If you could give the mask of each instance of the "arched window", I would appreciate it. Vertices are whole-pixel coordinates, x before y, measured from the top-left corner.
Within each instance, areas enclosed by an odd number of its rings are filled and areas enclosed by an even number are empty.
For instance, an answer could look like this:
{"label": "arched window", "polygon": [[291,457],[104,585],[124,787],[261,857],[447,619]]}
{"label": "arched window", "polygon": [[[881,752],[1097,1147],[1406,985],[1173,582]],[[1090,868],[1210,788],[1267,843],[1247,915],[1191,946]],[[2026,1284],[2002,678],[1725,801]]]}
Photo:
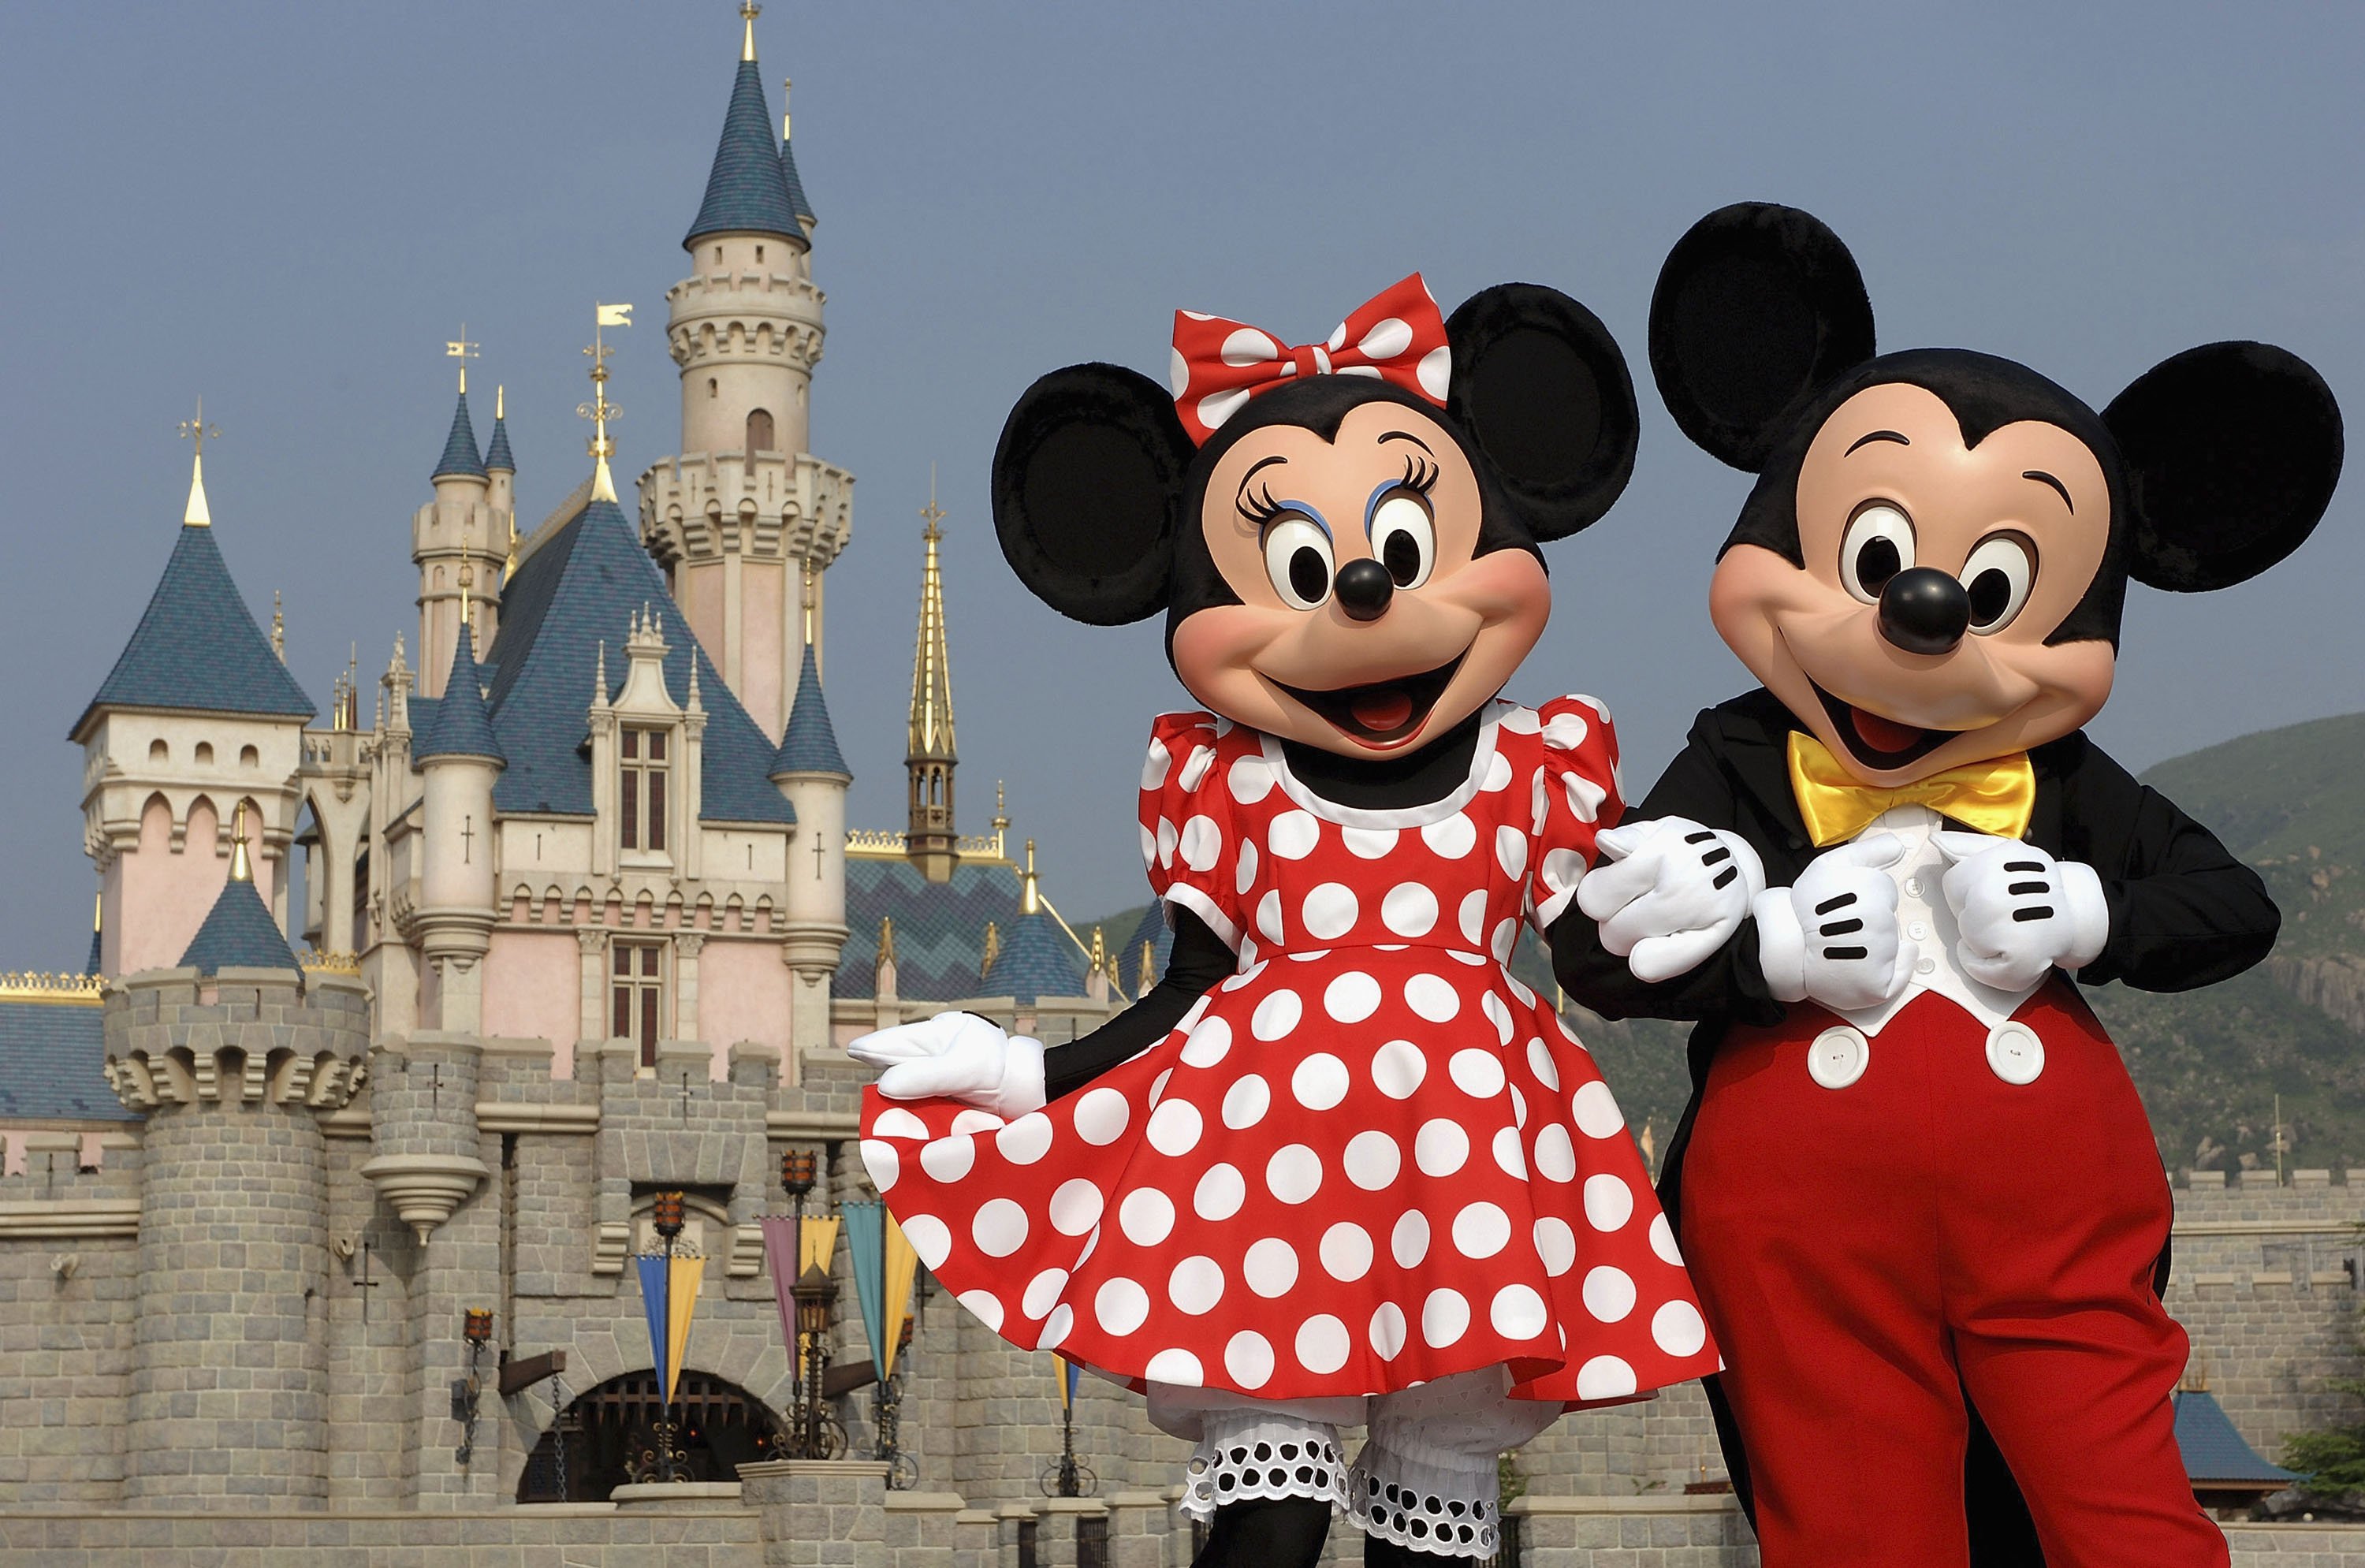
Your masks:
{"label": "arched window", "polygon": [[163,765],[169,761],[169,748],[165,740],[160,738],[152,741],[149,749],[149,761],[155,765]]}
{"label": "arched window", "polygon": [[199,742],[195,748],[195,761],[201,766],[210,766],[214,759],[214,749],[209,742]]}
{"label": "arched window", "polygon": [[746,420],[746,449],[750,452],[768,452],[775,450],[775,433],[773,418],[768,409],[757,409],[750,411]]}
{"label": "arched window", "polygon": [[[519,1503],[600,1502],[622,1484],[656,1477],[643,1474],[655,1446],[655,1424],[667,1417],[655,1374],[645,1369],[610,1380],[578,1395],[559,1413],[528,1456],[516,1495]],[[734,1480],[739,1463],[781,1457],[783,1431],[774,1411],[737,1384],[701,1371],[685,1369],[679,1376],[671,1417],[680,1429],[677,1440],[684,1480]]]}
{"label": "arched window", "polygon": [[241,767],[250,769],[259,767],[259,749],[251,744],[241,747],[240,755],[240,764]]}
{"label": "arched window", "polygon": [[719,386],[716,378],[710,377],[707,382],[707,389],[710,399],[716,399],[719,396]]}

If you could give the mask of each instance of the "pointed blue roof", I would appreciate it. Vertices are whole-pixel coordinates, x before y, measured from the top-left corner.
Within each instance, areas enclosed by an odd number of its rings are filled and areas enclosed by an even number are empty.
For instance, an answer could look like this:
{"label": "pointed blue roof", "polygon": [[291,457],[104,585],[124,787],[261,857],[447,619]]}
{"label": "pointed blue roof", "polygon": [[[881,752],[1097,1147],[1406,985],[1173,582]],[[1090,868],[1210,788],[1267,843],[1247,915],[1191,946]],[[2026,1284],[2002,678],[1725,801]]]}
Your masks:
{"label": "pointed blue roof", "polygon": [[774,748],[711,664],[669,594],[662,576],[615,502],[596,498],[527,554],[505,591],[501,622],[486,661],[494,667],[488,700],[489,721],[508,767],[495,788],[495,802],[500,812],[590,816],[593,807],[588,717],[601,643],[607,645],[608,698],[621,690],[628,665],[622,648],[631,618],[645,606],[655,614],[668,648],[663,666],[667,690],[675,702],[686,705],[693,659],[707,722],[702,741],[701,821],[793,824],[795,812],[768,778]]}
{"label": "pointed blue roof", "polygon": [[297,960],[252,880],[235,878],[228,881],[179,962],[210,976],[227,966],[297,969]]}
{"label": "pointed blue roof", "polygon": [[2295,1484],[2305,1477],[2261,1458],[2240,1434],[2212,1394],[2203,1390],[2184,1390],[2174,1397],[2174,1432],[2189,1479],[2197,1483],[2222,1482]]}
{"label": "pointed blue roof", "polygon": [[770,777],[777,778],[794,773],[829,773],[852,778],[835,739],[823,691],[813,645],[809,643],[804,646],[799,683],[781,742],[772,760]]}
{"label": "pointed blue roof", "polygon": [[1079,957],[1048,913],[1038,909],[1035,913],[1022,914],[1006,935],[995,962],[985,974],[979,988],[981,995],[1009,995],[1021,1003],[1030,1003],[1044,996],[1077,996],[1082,994],[1082,965]]}
{"label": "pointed blue roof", "polygon": [[465,393],[462,391],[459,395],[452,425],[441,457],[431,478],[463,476],[483,478],[487,474],[487,467],[479,454],[474,432]]}
{"label": "pointed blue roof", "polygon": [[1137,984],[1140,952],[1146,944],[1152,948],[1154,975],[1161,979],[1171,957],[1173,934],[1166,920],[1166,907],[1161,901],[1150,903],[1145,910],[1125,947],[1115,955],[1119,972],[1128,989]]}
{"label": "pointed blue roof", "polygon": [[101,708],[141,708],[310,718],[317,710],[278,658],[249,610],[225,565],[209,526],[184,525],[148,607],[115,665],[74,725],[71,737],[78,739]]}
{"label": "pointed blue roof", "polygon": [[119,1122],[140,1119],[122,1105],[103,1079],[105,1050],[102,1007],[94,1000],[0,1001],[0,1119],[39,1118]]}
{"label": "pointed blue roof", "polygon": [[876,993],[877,940],[882,917],[893,919],[899,995],[910,1001],[948,1002],[982,995],[981,970],[984,935],[989,923],[1006,934],[1017,918],[1021,879],[1007,861],[962,861],[955,865],[948,882],[930,883],[919,868],[904,857],[847,857],[845,868],[848,935],[831,984],[834,997],[868,998]]}
{"label": "pointed blue roof", "polygon": [[784,136],[780,144],[779,160],[792,210],[798,218],[808,222],[817,221],[804,191],[794,157],[790,139]]}
{"label": "pointed blue roof", "polygon": [[482,757],[503,763],[507,761],[488,720],[473,649],[473,629],[464,624],[460,629],[443,693],[413,753],[415,762],[447,756]]}
{"label": "pointed blue roof", "polygon": [[721,232],[758,232],[802,239],[781,160],[773,143],[770,116],[756,62],[745,59],[740,62],[701,209],[683,242],[686,250],[705,235]]}
{"label": "pointed blue roof", "polygon": [[483,466],[488,472],[496,471],[513,473],[517,470],[511,454],[504,417],[497,414],[496,423],[484,459]]}

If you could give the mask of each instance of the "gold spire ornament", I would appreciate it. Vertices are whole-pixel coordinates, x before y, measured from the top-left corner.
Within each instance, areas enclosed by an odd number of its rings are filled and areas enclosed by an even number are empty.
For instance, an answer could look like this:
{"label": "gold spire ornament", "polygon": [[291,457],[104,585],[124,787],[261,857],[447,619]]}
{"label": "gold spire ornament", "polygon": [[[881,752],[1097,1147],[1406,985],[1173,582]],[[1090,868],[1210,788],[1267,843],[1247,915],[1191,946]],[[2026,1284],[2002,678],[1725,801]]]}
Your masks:
{"label": "gold spire ornament", "polygon": [[813,647],[814,644],[816,573],[812,555],[802,556],[801,588],[802,638],[805,646]]}
{"label": "gold spire ornament", "polygon": [[1020,909],[1021,915],[1029,915],[1038,913],[1042,905],[1035,863],[1036,843],[1030,838],[1025,845],[1026,857],[1023,877]]}
{"label": "gold spire ornament", "polygon": [[237,882],[252,882],[252,877],[245,832],[248,807],[246,800],[241,799],[235,808],[232,825],[233,844],[230,880]]}
{"label": "gold spire ornament", "polygon": [[472,594],[475,579],[471,545],[472,521],[464,521],[462,545],[462,562],[458,575],[462,621],[473,636],[473,613]]}
{"label": "gold spire ornament", "polygon": [[467,389],[466,382],[468,360],[478,357],[479,343],[466,340],[466,330],[464,321],[459,339],[445,343],[445,356],[459,360],[458,392],[464,396]]}
{"label": "gold spire ornament", "polygon": [[745,23],[741,61],[751,62],[757,60],[754,28],[754,23],[762,8],[755,0],[744,0],[739,12]]}
{"label": "gold spire ornament", "polygon": [[210,516],[203,484],[202,466],[202,448],[207,440],[220,438],[219,427],[208,425],[204,419],[202,396],[197,398],[196,418],[178,423],[180,438],[191,440],[194,444],[192,480],[183,524],[192,527],[210,527]]}
{"label": "gold spire ornament", "polygon": [[892,916],[882,916],[878,942],[877,964],[891,966],[898,963]]}
{"label": "gold spire ornament", "polygon": [[791,120],[789,106],[789,96],[792,84],[792,78],[783,77],[782,129],[781,136],[784,144],[791,140]]}
{"label": "gold spire ornament", "polygon": [[275,588],[270,644],[279,661],[285,666],[286,660],[284,615],[281,590]]}
{"label": "gold spire ornament", "polygon": [[497,384],[496,399],[496,416],[498,421],[505,417],[505,386],[501,384]]}
{"label": "gold spire ornament", "polygon": [[617,499],[609,463],[615,447],[607,433],[607,422],[621,418],[622,409],[607,400],[605,387],[610,376],[605,362],[613,350],[603,343],[606,327],[630,327],[633,305],[595,303],[595,342],[582,351],[595,362],[590,375],[594,391],[593,398],[578,406],[577,416],[593,420],[596,432],[588,449],[595,461],[591,498],[614,503]]}
{"label": "gold spire ornament", "polygon": [[923,518],[925,552],[923,587],[917,633],[908,749],[912,757],[953,761],[957,756],[939,549],[943,535],[939,523],[947,514],[936,503],[935,467],[932,464],[930,499],[919,514]]}

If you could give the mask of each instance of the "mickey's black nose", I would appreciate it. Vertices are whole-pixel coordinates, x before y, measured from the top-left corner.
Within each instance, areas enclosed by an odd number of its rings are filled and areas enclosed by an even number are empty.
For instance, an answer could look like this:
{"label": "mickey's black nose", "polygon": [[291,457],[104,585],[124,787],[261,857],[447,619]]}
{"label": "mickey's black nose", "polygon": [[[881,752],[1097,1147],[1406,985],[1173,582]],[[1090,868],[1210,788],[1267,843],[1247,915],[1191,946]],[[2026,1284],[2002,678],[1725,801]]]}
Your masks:
{"label": "mickey's black nose", "polygon": [[1967,591],[1955,577],[1933,567],[1913,567],[1896,573],[1884,586],[1878,603],[1878,624],[1885,639],[1904,651],[1926,655],[1946,654],[1959,643],[1968,624],[1970,609]]}
{"label": "mickey's black nose", "polygon": [[[1395,583],[1387,568],[1375,559],[1367,556],[1349,562],[1338,571],[1333,587],[1341,608],[1351,618],[1362,622],[1376,620],[1387,610],[1395,590]],[[1967,607],[1963,618],[1967,623]]]}

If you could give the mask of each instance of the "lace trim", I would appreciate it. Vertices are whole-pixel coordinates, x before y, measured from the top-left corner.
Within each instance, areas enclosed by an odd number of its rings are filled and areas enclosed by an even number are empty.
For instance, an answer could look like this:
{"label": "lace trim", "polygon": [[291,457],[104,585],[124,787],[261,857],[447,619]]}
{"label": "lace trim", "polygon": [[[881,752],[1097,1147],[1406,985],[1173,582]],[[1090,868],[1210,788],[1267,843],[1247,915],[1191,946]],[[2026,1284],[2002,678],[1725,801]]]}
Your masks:
{"label": "lace trim", "polygon": [[1365,1532],[1418,1551],[1474,1560],[1493,1557],[1498,1549],[1499,1479],[1492,1459],[1474,1460],[1468,1467],[1449,1468],[1411,1459],[1368,1441],[1350,1474],[1346,1510],[1351,1520]]}
{"label": "lace trim", "polygon": [[1346,1473],[1334,1430],[1319,1424],[1287,1419],[1266,1412],[1249,1411],[1235,1417],[1210,1412],[1205,1418],[1204,1434],[1187,1467],[1184,1495],[1178,1507],[1187,1517],[1205,1519],[1224,1505],[1244,1500],[1273,1500],[1298,1497],[1327,1501],[1339,1508],[1347,1506]]}

